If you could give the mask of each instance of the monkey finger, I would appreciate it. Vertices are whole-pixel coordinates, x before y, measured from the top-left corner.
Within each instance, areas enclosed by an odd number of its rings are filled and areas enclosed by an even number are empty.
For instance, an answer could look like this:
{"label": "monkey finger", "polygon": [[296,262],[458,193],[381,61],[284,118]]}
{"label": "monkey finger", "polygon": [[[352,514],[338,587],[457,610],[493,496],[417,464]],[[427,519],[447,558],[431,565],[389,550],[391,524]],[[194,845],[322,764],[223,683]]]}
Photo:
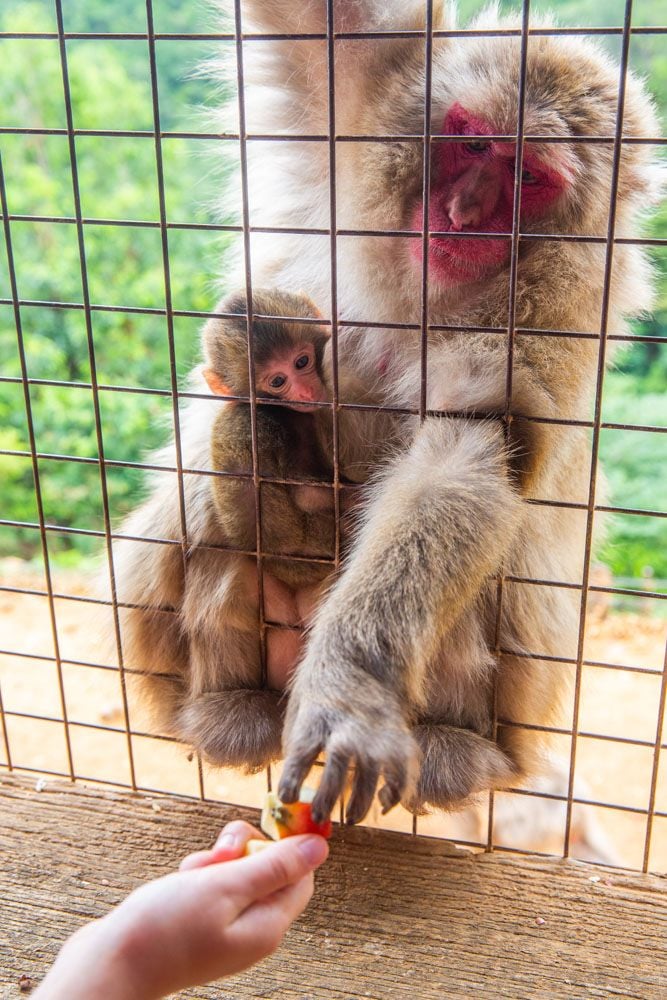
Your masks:
{"label": "monkey finger", "polygon": [[358,761],[352,792],[346,810],[346,823],[351,825],[359,822],[364,818],[371,806],[379,777],[379,766],[374,762],[368,762],[361,765]]}
{"label": "monkey finger", "polygon": [[298,800],[301,787],[305,779],[323,747],[323,740],[317,739],[307,743],[301,741],[289,749],[278,788],[278,794],[283,803],[290,804]]}
{"label": "monkey finger", "polygon": [[395,787],[386,784],[379,790],[378,795],[382,808],[382,814],[385,815],[399,803],[403,795]]}
{"label": "monkey finger", "polygon": [[348,751],[341,748],[334,748],[328,752],[324,770],[320,784],[312,804],[311,809],[313,820],[317,823],[325,822],[329,817],[337,800],[343,792],[346,781],[351,759],[351,755]]}
{"label": "monkey finger", "polygon": [[383,816],[400,802],[408,783],[408,769],[405,761],[393,761],[386,763],[384,768],[385,784],[380,790],[378,795],[382,808]]}

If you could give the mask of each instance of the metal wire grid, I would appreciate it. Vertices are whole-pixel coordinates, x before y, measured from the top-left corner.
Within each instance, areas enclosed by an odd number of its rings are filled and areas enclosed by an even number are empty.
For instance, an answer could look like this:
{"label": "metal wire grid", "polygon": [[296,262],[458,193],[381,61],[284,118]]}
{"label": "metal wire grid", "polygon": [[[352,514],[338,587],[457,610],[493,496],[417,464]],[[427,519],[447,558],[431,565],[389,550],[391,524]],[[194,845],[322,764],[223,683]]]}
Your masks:
{"label": "metal wire grid", "polygon": [[[226,231],[242,235],[248,301],[252,301],[251,233],[325,236],[330,239],[331,281],[331,327],[334,366],[332,410],[333,424],[333,482],[336,511],[335,569],[340,562],[340,472],[338,454],[338,418],[343,409],[365,410],[365,405],[341,402],[338,395],[337,331],[353,326],[418,332],[421,346],[421,392],[418,412],[394,407],[397,413],[416,413],[422,421],[432,413],[426,407],[428,332],[463,329],[429,322],[427,306],[428,276],[427,242],[431,235],[428,219],[431,145],[458,138],[429,134],[433,39],[478,36],[520,37],[520,62],[517,134],[497,137],[517,142],[512,232],[495,236],[511,240],[508,321],[503,327],[466,327],[470,331],[508,336],[505,409],[497,415],[508,428],[512,403],[513,353],[516,336],[581,337],[599,341],[597,387],[593,420],[523,418],[537,422],[589,428],[592,433],[592,461],[587,503],[531,497],[529,503],[586,512],[586,541],[582,583],[516,577],[502,572],[497,575],[498,624],[505,583],[567,588],[581,592],[577,657],[554,656],[503,649],[497,626],[495,650],[575,668],[575,695],[570,729],[520,724],[522,729],[547,732],[571,739],[567,796],[526,789],[511,790],[514,795],[552,799],[566,804],[563,856],[569,855],[573,805],[597,806],[647,817],[642,869],[649,869],[651,840],[655,817],[667,819],[667,812],[655,808],[661,750],[667,748],[662,734],[667,698],[667,651],[662,670],[586,659],[583,651],[589,593],[635,596],[657,601],[667,600],[663,593],[594,584],[590,580],[592,527],[595,513],[667,518],[667,511],[605,505],[596,502],[597,460],[602,429],[666,433],[667,427],[602,421],[602,394],[608,341],[667,343],[667,338],[609,334],[607,327],[614,247],[620,244],[667,247],[667,239],[619,238],[615,232],[616,198],[621,151],[624,144],[667,145],[667,137],[624,138],[622,126],[631,35],[665,35],[667,26],[632,27],[632,0],[626,2],[623,27],[599,28],[537,28],[529,26],[530,2],[523,0],[521,29],[433,31],[432,0],[426,0],[425,31],[336,32],[333,0],[327,0],[326,33],[292,35],[243,33],[241,0],[234,0],[234,33],[179,34],[155,32],[152,0],[146,0],[146,32],[118,33],[65,32],[61,0],[55,0],[57,32],[0,32],[0,39],[45,39],[59,42],[67,128],[0,127],[0,134],[67,136],[75,211],[74,217],[10,214],[1,157],[0,162],[0,197],[11,297],[0,299],[0,304],[14,309],[21,377],[0,376],[0,381],[23,386],[30,450],[0,449],[0,454],[31,459],[38,522],[0,519],[0,527],[39,530],[45,578],[45,589],[2,585],[0,592],[43,597],[48,604],[53,644],[52,657],[8,648],[0,654],[52,662],[57,670],[61,717],[11,711],[4,707],[0,690],[0,717],[7,769],[14,768],[7,719],[16,717],[63,724],[68,771],[38,769],[39,773],[127,787],[127,783],[76,773],[69,728],[80,727],[125,734],[131,787],[150,792],[161,791],[137,783],[132,738],[142,736],[174,743],[171,738],[131,727],[125,677],[142,672],[125,665],[119,610],[138,607],[118,600],[112,542],[131,537],[112,530],[105,471],[116,468],[176,473],[180,506],[180,539],[142,538],[145,542],[180,546],[187,573],[188,537],[184,492],[184,475],[222,476],[226,473],[184,467],[179,430],[179,400],[209,397],[178,389],[174,325],[175,317],[207,318],[226,314],[175,309],[172,301],[168,230]],[[543,35],[588,35],[621,36],[621,52],[616,127],[611,136],[557,138],[524,133],[525,80],[528,38]],[[338,40],[422,38],[425,57],[424,132],[416,135],[339,135],[336,130],[334,52]],[[613,174],[606,236],[531,234],[520,233],[521,161],[525,141],[605,143],[612,146]],[[328,134],[248,134],[245,122],[243,45],[247,42],[285,40],[327,42]],[[607,246],[599,333],[525,328],[516,326],[515,306],[519,243],[536,240],[591,242]],[[336,227],[336,153],[338,143],[419,142],[424,148],[423,194],[424,210],[422,231],[378,231]],[[145,41],[148,45],[153,116],[153,130],[76,129],[73,122],[69,83],[67,42],[71,40]],[[239,120],[239,133],[165,131],[161,130],[156,53],[158,41],[224,41],[235,45]],[[421,320],[419,324],[379,322],[363,317],[344,320],[338,316],[336,255],[338,236],[422,239]],[[330,228],[305,229],[251,225],[247,173],[248,142],[322,142],[328,144]],[[159,203],[159,221],[119,220],[83,217],[77,165],[76,138],[82,136],[146,138],[154,141]],[[242,225],[179,223],[167,219],[161,143],[174,139],[210,139],[237,144],[240,156]],[[160,229],[166,307],[109,306],[90,301],[84,229],[94,225]],[[95,312],[156,315],[166,317],[171,386],[167,391],[140,386],[100,384],[97,379],[92,319]],[[654,741],[582,731],[579,722],[582,671],[585,666],[662,677]],[[76,226],[82,282],[82,302],[40,301],[19,298],[11,226],[15,221]],[[106,459],[99,405],[99,391],[159,395],[171,400],[176,451],[176,466]],[[574,781],[578,738],[587,738],[653,750],[649,801],[646,809],[575,796]],[[23,309],[61,309],[83,311],[92,379],[78,382],[31,378],[27,368],[22,323]],[[38,451],[29,393],[31,386],[64,386],[93,393],[98,459]],[[44,515],[39,462],[79,462],[99,467],[103,506],[103,530],[89,530],[48,523]],[[111,589],[111,601],[53,590],[48,542],[49,533],[94,537],[105,541]],[[62,658],[55,603],[58,599],[112,607],[118,658],[118,665]],[[118,672],[123,704],[123,727],[74,720],[68,716],[62,665]],[[262,482],[300,482],[259,475],[253,369],[250,362],[253,462],[252,479],[256,501],[256,550],[225,549],[256,557],[260,592],[260,631],[264,664],[266,626],[262,590],[262,530],[259,499]],[[486,850],[511,850],[493,841],[493,797],[490,793]],[[198,772],[200,797],[207,798],[201,761]],[[248,339],[252,346],[252,316],[248,316]],[[447,232],[447,238],[475,236]]]}

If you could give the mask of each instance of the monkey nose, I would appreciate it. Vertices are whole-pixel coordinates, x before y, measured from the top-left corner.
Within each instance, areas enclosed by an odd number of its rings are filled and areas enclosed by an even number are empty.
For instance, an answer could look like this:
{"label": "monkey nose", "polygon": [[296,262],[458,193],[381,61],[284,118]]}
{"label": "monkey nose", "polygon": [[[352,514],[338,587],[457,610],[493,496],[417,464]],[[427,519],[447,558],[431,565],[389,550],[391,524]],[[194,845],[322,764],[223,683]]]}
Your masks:
{"label": "monkey nose", "polygon": [[457,204],[453,204],[447,207],[447,213],[449,217],[451,226],[451,231],[456,232],[462,232],[466,226],[475,227],[479,221],[479,208],[475,205],[469,205],[464,208]]}
{"label": "monkey nose", "polygon": [[447,214],[449,222],[449,230],[453,232],[460,232],[462,228],[462,224],[456,210],[448,206],[447,210]]}

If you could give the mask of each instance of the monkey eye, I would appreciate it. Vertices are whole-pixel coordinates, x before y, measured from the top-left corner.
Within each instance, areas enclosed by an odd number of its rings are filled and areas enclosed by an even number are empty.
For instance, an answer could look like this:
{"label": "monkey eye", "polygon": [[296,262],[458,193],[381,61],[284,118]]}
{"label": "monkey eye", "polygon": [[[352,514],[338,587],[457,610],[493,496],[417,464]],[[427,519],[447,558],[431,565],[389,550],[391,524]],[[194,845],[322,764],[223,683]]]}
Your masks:
{"label": "monkey eye", "polygon": [[300,356],[295,360],[294,365],[297,370],[301,370],[306,367],[309,363],[310,359],[308,353]]}
{"label": "monkey eye", "polygon": [[491,143],[486,140],[476,139],[464,143],[464,146],[467,151],[474,153],[481,153],[488,149]]}
{"label": "monkey eye", "polygon": [[529,170],[524,168],[522,171],[521,178],[522,184],[532,185],[538,183],[538,177]]}
{"label": "monkey eye", "polygon": [[286,376],[281,374],[276,374],[273,378],[269,380],[269,387],[273,389],[279,389],[284,386],[287,380]]}

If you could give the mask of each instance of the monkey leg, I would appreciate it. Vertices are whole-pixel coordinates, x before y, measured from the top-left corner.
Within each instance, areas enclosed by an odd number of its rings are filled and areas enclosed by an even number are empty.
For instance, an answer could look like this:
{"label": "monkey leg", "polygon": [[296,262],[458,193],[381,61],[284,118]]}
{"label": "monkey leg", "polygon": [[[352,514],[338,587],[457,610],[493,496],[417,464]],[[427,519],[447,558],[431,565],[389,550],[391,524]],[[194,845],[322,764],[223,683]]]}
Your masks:
{"label": "monkey leg", "polygon": [[[304,637],[302,629],[269,627],[266,632],[267,682],[270,689],[278,691],[285,690],[303,652]],[[308,625],[325,590],[324,581],[291,592],[284,584],[265,573],[265,599],[267,595],[267,580],[271,581],[271,591],[277,585],[290,595],[295,610],[298,624],[302,626]],[[267,617],[274,617],[267,613]]]}
{"label": "monkey leg", "polygon": [[306,626],[310,624],[319,604],[322,600],[327,591],[328,579],[308,586],[299,587],[295,593],[296,606],[297,605],[300,623]]}
{"label": "monkey leg", "polygon": [[[264,613],[266,620],[286,625],[295,626],[300,623],[299,612],[294,591],[271,573],[264,571],[263,576]],[[250,573],[256,572],[252,566],[249,570]]]}
{"label": "monkey leg", "polygon": [[249,774],[260,770],[281,756],[281,741],[283,721],[283,708],[280,694],[274,691],[238,688],[233,690],[221,690],[201,694],[188,700],[182,707],[179,714],[178,734],[180,739],[190,744],[212,763],[217,765],[244,769]]}
{"label": "monkey leg", "polygon": [[269,628],[266,633],[267,641],[266,657],[267,661],[267,681],[269,688],[278,691],[283,691],[287,686],[289,679],[299,660],[302,651],[303,641],[302,632],[289,629]]}
{"label": "monkey leg", "polygon": [[415,793],[404,805],[413,813],[423,813],[427,805],[445,809],[458,808],[468,798],[482,791],[510,783],[516,779],[517,772],[513,763],[497,744],[473,731],[431,721],[426,721],[414,727],[413,734],[422,752],[421,770]]}
{"label": "monkey leg", "polygon": [[[213,764],[257,771],[280,756],[283,711],[279,692],[266,690],[261,687],[260,649],[257,616],[257,565],[250,559],[231,559],[228,554],[195,549],[191,557],[181,619],[187,632],[189,659],[188,686],[179,703],[174,729],[177,737],[191,745]],[[293,597],[287,608],[288,613],[296,615]]]}

